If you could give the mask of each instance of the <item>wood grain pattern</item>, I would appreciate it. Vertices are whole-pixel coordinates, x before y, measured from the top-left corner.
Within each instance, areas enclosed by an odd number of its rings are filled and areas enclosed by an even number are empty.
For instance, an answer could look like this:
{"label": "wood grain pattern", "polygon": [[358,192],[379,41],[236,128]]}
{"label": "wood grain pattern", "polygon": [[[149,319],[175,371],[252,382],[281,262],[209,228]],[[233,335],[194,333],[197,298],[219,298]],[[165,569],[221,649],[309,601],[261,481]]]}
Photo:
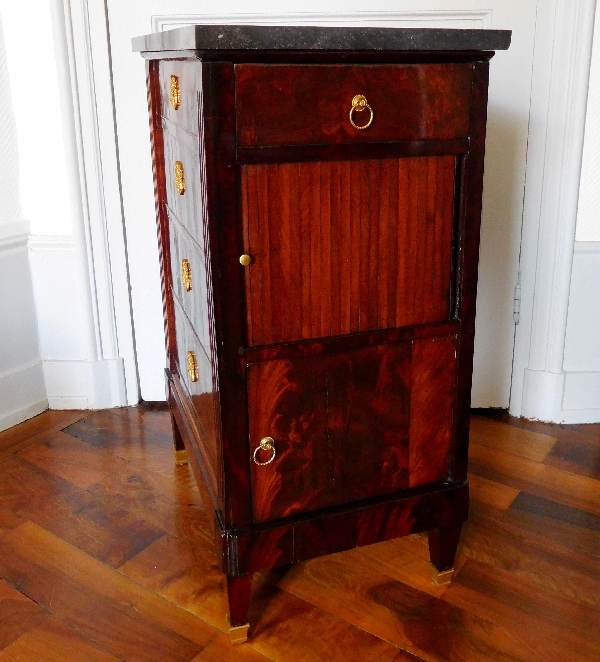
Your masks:
{"label": "wood grain pattern", "polygon": [[249,345],[260,345],[362,331],[399,327],[443,321],[449,318],[451,282],[452,225],[454,197],[454,156],[361,161],[259,165],[242,167],[242,216],[244,228],[244,250],[254,259],[246,271],[246,301]]}
{"label": "wood grain pattern", "polygon": [[5,582],[0,580],[0,651],[22,636],[26,632],[44,622],[49,614],[44,609]]}
{"label": "wood grain pattern", "polygon": [[[448,476],[452,438],[452,417],[454,397],[456,338],[451,336],[395,345],[386,345],[322,357],[309,357],[252,364],[248,366],[251,449],[252,454],[262,438],[268,435],[275,440],[276,457],[267,467],[252,464],[253,508],[255,522],[260,522],[445,480]],[[259,462],[269,459],[269,452],[258,451]]]}
{"label": "wood grain pattern", "polygon": [[443,485],[434,489],[421,490],[421,494],[399,493],[305,515],[292,516],[284,521],[277,520],[244,531],[223,531],[223,569],[229,574],[235,575],[258,571],[293,563],[321,555],[334,553],[428,530],[463,522],[467,518],[469,498],[467,484],[457,486]]}
{"label": "wood grain pattern", "polygon": [[455,336],[414,341],[412,348],[412,380],[410,414],[409,481],[409,487],[443,481],[448,477],[450,470],[450,454],[454,440],[452,435],[455,391],[456,350],[457,344]]}
{"label": "wood grain pattern", "polygon": [[239,312],[245,298],[244,271],[239,262],[239,257],[243,252],[243,233],[240,218],[240,191],[239,172],[235,158],[235,131],[234,66],[229,62],[204,64],[203,69],[203,89],[204,101],[203,122],[207,193],[208,239],[211,251],[209,259],[215,324],[215,346],[218,350],[219,411],[224,413],[219,417],[222,459],[220,463],[222,491],[220,495],[223,506],[221,515],[225,527],[250,525],[252,519],[251,508],[246,381],[245,364],[240,360],[239,350],[246,345],[247,332],[245,316]]}
{"label": "wood grain pattern", "polygon": [[548,435],[517,429],[509,425],[472,415],[470,429],[470,440],[474,443],[491,448],[537,461],[543,462],[556,444],[557,438]]}
{"label": "wood grain pattern", "polygon": [[[428,64],[356,67],[340,64],[332,66],[254,65],[240,64],[235,67],[236,87],[237,139],[239,146],[360,142],[385,142],[397,140],[440,139],[460,138],[468,136],[472,66],[461,64]],[[353,96],[363,94],[373,109],[374,119],[371,126],[363,132],[354,128],[348,118]],[[355,124],[366,124],[367,110],[356,114]]]}
{"label": "wood grain pattern", "polygon": [[18,432],[13,428],[0,432],[0,458],[5,458],[26,447],[35,443],[49,434],[60,430],[67,426],[80,420],[86,416],[86,412],[66,410],[59,411],[55,410],[49,410],[25,422],[18,427]]}
{"label": "wood grain pattern", "polygon": [[214,630],[186,612],[140,587],[135,583],[32,523],[26,523],[2,537],[0,549],[0,574],[5,580],[19,585],[22,592],[65,622],[122,659],[157,662],[167,659],[190,659],[214,637]]}
{"label": "wood grain pattern", "polygon": [[[463,530],[455,566],[457,573],[449,589],[430,586],[427,539],[418,535],[353,549],[357,543],[374,542],[387,526],[403,523],[404,530],[387,530],[390,535],[405,533],[428,513],[447,518],[439,502],[416,498],[407,513],[391,504],[367,515],[360,526],[345,527],[342,515],[322,527],[311,516],[296,517],[296,533],[278,541],[315,553],[345,543],[349,551],[255,575],[250,611],[251,629],[247,646],[232,647],[226,634],[224,578],[219,568],[208,523],[197,492],[189,487],[189,467],[163,467],[161,474],[137,466],[160,468],[159,458],[171,458],[172,442],[168,410],[140,407],[90,413],[70,430],[81,436],[72,447],[53,432],[5,460],[0,468],[0,660],[28,662],[66,662],[124,660],[174,662],[220,662],[273,660],[300,661],[329,659],[342,662],[355,659],[500,662],[596,661],[600,652],[600,516],[585,495],[598,492],[598,479],[588,478],[580,486],[579,506],[561,504],[561,483],[570,480],[564,470],[547,464],[535,433],[556,439],[561,452],[593,466],[594,456],[579,453],[598,442],[600,426],[555,426],[506,417],[488,420],[479,413],[478,434],[489,442],[489,474],[496,459],[523,460],[527,468],[542,467],[555,492],[544,497],[514,488],[501,460],[495,481],[474,476],[471,483],[473,508]],[[119,507],[150,525],[170,531],[115,569],[108,559],[93,559],[93,550],[84,546],[90,516],[102,530],[119,530]],[[40,433],[45,415],[10,430],[16,448],[36,429]],[[107,504],[100,519],[84,504],[89,497],[99,497]],[[256,564],[273,552],[257,537]],[[45,469],[24,460],[22,453],[31,454]],[[365,535],[359,540],[348,533],[359,528]],[[240,562],[248,554],[239,540]]]}
{"label": "wood grain pattern", "polygon": [[[252,465],[252,485],[254,521],[259,522],[395,491],[407,487],[410,379],[410,344],[398,346],[384,345],[343,355],[251,364],[248,369],[251,448],[252,454],[263,436],[270,436],[275,440],[276,458],[267,466]],[[259,462],[268,459],[267,452],[259,451]]]}
{"label": "wood grain pattern", "polygon": [[49,618],[36,628],[21,637],[13,644],[0,651],[0,661],[5,662],[19,662],[41,660],[45,662],[65,662],[65,660],[85,660],[85,662],[119,662],[119,658],[102,649],[89,639],[83,636],[75,629],[54,618]]}

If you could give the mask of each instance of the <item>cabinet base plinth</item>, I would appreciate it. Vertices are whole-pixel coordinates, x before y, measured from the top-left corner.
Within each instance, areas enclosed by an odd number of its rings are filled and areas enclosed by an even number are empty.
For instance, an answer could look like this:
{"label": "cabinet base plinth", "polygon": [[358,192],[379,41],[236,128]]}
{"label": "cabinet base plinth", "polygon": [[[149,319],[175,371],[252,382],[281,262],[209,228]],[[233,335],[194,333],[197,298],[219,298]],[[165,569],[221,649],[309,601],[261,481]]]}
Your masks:
{"label": "cabinet base plinth", "polygon": [[228,633],[230,640],[231,644],[239,644],[243,643],[247,641],[248,637],[249,624],[247,622],[246,624],[239,626],[229,628]]}
{"label": "cabinet base plinth", "polygon": [[430,564],[432,580],[432,585],[436,587],[442,587],[447,586],[451,583],[453,576],[454,568],[444,571],[438,571],[436,567],[432,564]]}
{"label": "cabinet base plinth", "polygon": [[174,453],[175,459],[175,463],[177,466],[181,466],[187,464],[188,462],[187,450],[175,450]]}

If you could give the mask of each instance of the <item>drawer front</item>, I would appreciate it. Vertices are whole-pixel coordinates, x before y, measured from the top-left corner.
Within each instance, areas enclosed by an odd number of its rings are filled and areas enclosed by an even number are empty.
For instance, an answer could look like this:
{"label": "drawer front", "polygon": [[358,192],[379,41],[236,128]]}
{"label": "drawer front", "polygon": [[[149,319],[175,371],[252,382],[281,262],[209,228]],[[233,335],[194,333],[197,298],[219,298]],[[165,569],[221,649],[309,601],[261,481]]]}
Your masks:
{"label": "drawer front", "polygon": [[198,135],[199,131],[199,96],[201,88],[201,64],[197,62],[163,61],[160,64],[160,76],[162,116],[167,118],[172,122],[190,133]]}
{"label": "drawer front", "polygon": [[174,127],[165,122],[163,123],[164,132],[165,166],[167,197],[167,204],[169,209],[185,227],[190,235],[199,246],[203,247],[204,214],[206,209],[204,193],[204,182],[200,179],[201,165],[198,154],[197,141],[189,141],[185,135],[175,135]]}
{"label": "drawer front", "polygon": [[246,270],[246,307],[248,318],[248,345],[258,345],[446,321],[449,317],[452,279],[451,265],[455,188],[455,157],[445,156],[359,161],[242,166],[242,215],[244,230],[245,252],[253,258]]}
{"label": "drawer front", "polygon": [[218,400],[214,386],[213,373],[210,361],[202,343],[191,326],[179,301],[175,300],[175,311],[179,373],[186,388],[201,423],[202,445],[203,454],[208,462],[212,475],[216,475],[218,464],[217,458],[218,454],[217,428],[216,424]]}
{"label": "drawer front", "polygon": [[210,354],[210,315],[211,305],[208,295],[208,277],[205,254],[192,239],[176,219],[170,218],[171,263],[174,295],[179,301],[194,331],[206,352]]}
{"label": "drawer front", "polygon": [[[248,365],[250,441],[254,522],[261,522],[380,495],[407,488],[445,480],[448,476],[452,430],[456,353],[456,336],[360,349],[346,354],[270,361]],[[266,437],[274,439],[275,457],[269,464],[258,465],[271,459],[274,451],[259,449],[260,440]]]}
{"label": "drawer front", "polygon": [[[236,86],[237,141],[239,146],[264,146],[392,141],[465,138],[469,132],[472,64],[344,65],[274,65],[240,64],[235,66]],[[352,112],[352,121],[358,126],[364,126],[373,113],[372,123],[365,129],[354,128],[350,115],[353,98],[363,94],[370,108]]]}

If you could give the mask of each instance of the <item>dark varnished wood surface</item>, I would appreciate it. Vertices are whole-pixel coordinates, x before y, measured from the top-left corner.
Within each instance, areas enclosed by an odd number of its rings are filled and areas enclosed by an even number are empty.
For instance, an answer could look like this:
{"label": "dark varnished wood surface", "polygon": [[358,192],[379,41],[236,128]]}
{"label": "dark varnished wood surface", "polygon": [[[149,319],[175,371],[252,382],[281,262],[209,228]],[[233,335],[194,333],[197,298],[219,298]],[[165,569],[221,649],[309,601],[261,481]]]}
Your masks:
{"label": "dark varnished wood surface", "polygon": [[[165,161],[157,190],[162,246],[172,265],[165,290],[171,361],[167,376],[177,444],[184,444],[210,513],[220,565],[230,579],[230,612],[236,622],[245,620],[249,592],[233,579],[264,569],[420,531],[456,531],[467,515],[468,491],[464,473],[467,443],[463,419],[454,404],[455,382],[465,391],[474,311],[470,291],[475,279],[483,136],[482,110],[484,78],[477,78],[477,64],[432,61],[396,66],[239,66],[229,62],[176,65],[188,94],[182,114],[152,102],[156,140],[162,144]],[[243,72],[285,72],[291,75],[264,91],[268,96],[306,88],[306,74],[347,87],[366,82],[367,72],[380,78],[376,101],[391,110],[402,94],[407,101],[381,136],[382,125],[376,122],[368,140],[358,131],[350,161],[332,161],[328,151],[320,163],[309,153],[305,162],[291,164],[288,157],[308,142],[343,146],[350,139],[340,123],[325,126],[319,112],[335,106],[319,89],[317,111],[295,136],[293,126],[281,143],[269,137],[278,118],[265,116],[265,135],[242,138],[251,87]],[[274,428],[284,451],[270,473],[251,475],[252,453],[260,436],[255,426]],[[203,284],[190,299],[181,288],[179,269],[184,255]],[[440,535],[430,543],[432,557],[452,561],[456,536]],[[265,144],[287,163],[238,165],[244,154],[256,158]],[[186,192],[175,190],[174,161],[182,161],[186,175]],[[387,141],[372,159],[359,158],[361,145],[372,148],[372,140]],[[189,351],[195,353],[200,378],[192,381],[185,368]],[[193,127],[193,85],[198,93],[198,131]],[[237,260],[244,251],[254,260],[247,270]],[[301,390],[310,400],[288,410]],[[290,482],[288,466],[302,459]],[[284,447],[297,437],[296,456]],[[259,476],[277,479],[257,488]],[[171,72],[163,70],[163,94]],[[385,149],[403,143],[399,154]],[[294,122],[300,117],[298,108],[288,116]],[[289,170],[298,169],[297,187]],[[338,350],[348,344],[343,361]],[[307,496],[307,476],[314,494]],[[291,228],[301,233],[297,243]],[[472,59],[488,62],[485,54]]]}
{"label": "dark varnished wood surface", "polygon": [[[248,370],[251,453],[257,447],[262,437],[269,436],[275,440],[276,458],[267,466],[252,465],[253,521],[261,522],[394,491],[408,486],[408,448],[411,371],[411,345],[407,343],[398,346],[385,345],[332,356],[273,361],[250,365]],[[259,451],[259,461],[265,461],[270,457],[267,451]]]}
{"label": "dark varnished wood surface", "polygon": [[[235,67],[236,89],[237,139],[240,147],[329,143],[384,142],[399,140],[454,139],[467,137],[469,131],[470,97],[472,68],[470,64],[376,65],[355,66],[345,65],[260,65],[240,64]],[[352,100],[356,94],[363,94],[374,112],[373,123],[365,131],[354,128],[349,119]],[[368,111],[354,112],[354,122],[360,126],[366,124]]]}
{"label": "dark varnished wood surface", "polygon": [[206,164],[208,235],[211,250],[210,267],[215,323],[215,347],[219,347],[219,407],[223,414],[220,418],[224,509],[221,515],[227,527],[248,525],[252,522],[251,505],[249,453],[245,364],[239,360],[239,350],[246,345],[247,332],[245,316],[240,313],[244,298],[244,273],[238,258],[243,252],[243,239],[240,214],[238,172],[236,167],[235,150],[234,67],[229,63],[210,63],[203,66],[204,121]]}
{"label": "dark varnished wood surface", "polygon": [[375,143],[357,143],[339,144],[282,146],[274,147],[238,147],[236,151],[238,163],[244,165],[255,164],[343,161],[394,158],[426,156],[436,156],[459,155],[469,151],[469,142],[468,138],[453,140],[418,140]]}
{"label": "dark varnished wood surface", "polygon": [[244,251],[253,258],[246,270],[246,307],[248,318],[248,345],[264,344],[439,322],[450,317],[452,234],[454,206],[454,156],[403,159],[248,166],[242,168],[242,217],[244,225]]}
{"label": "dark varnished wood surface", "polygon": [[[251,454],[264,436],[273,437],[276,448],[276,458],[266,466],[252,465],[252,487],[254,522],[261,522],[432,483],[445,481],[449,472],[454,395],[456,338],[452,336],[392,345],[388,344],[339,354],[262,362],[248,366]],[[258,451],[258,460],[269,460],[270,452]]]}
{"label": "dark varnished wood surface", "polygon": [[[155,659],[162,662],[237,661],[322,662],[324,650],[329,660],[443,661],[447,660],[532,662],[597,660],[600,653],[600,509],[597,471],[600,425],[558,426],[524,422],[501,415],[474,418],[471,446],[477,459],[471,473],[471,514],[462,535],[453,583],[445,590],[430,586],[427,542],[418,535],[296,564],[292,569],[260,573],[254,578],[250,616],[252,627],[248,644],[233,649],[227,638],[225,583],[215,558],[207,518],[187,467],[174,468],[168,411],[140,408],[97,412],[48,412],[0,435],[0,449],[4,458],[0,473],[0,660],[65,662]],[[133,517],[161,535],[143,538],[123,523]]]}
{"label": "dark varnished wood surface", "polygon": [[457,340],[454,335],[443,338],[424,339],[413,342],[412,353],[412,374],[410,416],[409,475],[409,487],[444,481],[449,475],[453,437],[452,433],[455,397]]}

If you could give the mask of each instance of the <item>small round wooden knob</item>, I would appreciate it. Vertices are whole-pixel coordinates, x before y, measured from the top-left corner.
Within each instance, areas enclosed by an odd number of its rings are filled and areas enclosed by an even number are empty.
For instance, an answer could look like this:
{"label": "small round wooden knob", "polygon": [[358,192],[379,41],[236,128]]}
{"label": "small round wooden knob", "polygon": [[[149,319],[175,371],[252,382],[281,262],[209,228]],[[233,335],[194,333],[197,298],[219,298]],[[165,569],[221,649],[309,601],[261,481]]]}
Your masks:
{"label": "small round wooden knob", "polygon": [[242,266],[249,266],[251,263],[251,256],[246,254],[244,254],[240,256],[239,261]]}

